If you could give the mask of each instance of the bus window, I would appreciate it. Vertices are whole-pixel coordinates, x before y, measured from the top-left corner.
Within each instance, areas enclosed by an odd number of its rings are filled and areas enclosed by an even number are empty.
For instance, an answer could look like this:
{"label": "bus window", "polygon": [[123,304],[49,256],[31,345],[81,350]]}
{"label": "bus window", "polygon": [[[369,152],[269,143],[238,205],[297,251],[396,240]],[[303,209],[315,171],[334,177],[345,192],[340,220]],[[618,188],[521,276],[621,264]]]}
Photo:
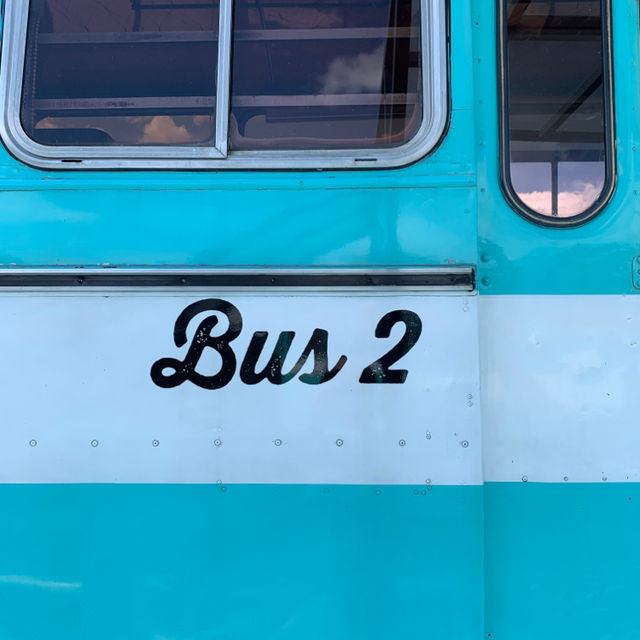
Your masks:
{"label": "bus window", "polygon": [[136,167],[289,168],[358,166],[358,160],[376,161],[376,166],[397,166],[418,159],[436,144],[447,121],[445,0],[348,0],[340,3],[321,0],[35,0],[6,0],[5,61],[0,80],[7,96],[2,138],[18,157],[38,166],[59,166],[66,158],[83,167]]}
{"label": "bus window", "polygon": [[106,2],[79,0],[30,1],[21,115],[22,126],[31,139],[44,145],[172,145],[201,144],[212,140],[214,131],[216,76],[214,72],[217,56],[218,6],[208,2],[185,11],[166,2],[159,4],[121,0]]}
{"label": "bus window", "polygon": [[607,25],[608,3],[598,0],[564,1],[520,0],[505,0],[502,7],[503,39],[503,146],[502,168],[505,191],[520,212],[540,222],[558,225],[582,222],[594,215],[610,195],[613,181],[612,127],[610,102],[611,96]]}
{"label": "bus window", "polygon": [[421,123],[420,4],[418,0],[384,0],[380,2],[357,0],[344,4],[284,2],[270,0],[236,0],[234,7],[234,33],[231,146],[239,149],[392,147],[406,142],[414,137]]}

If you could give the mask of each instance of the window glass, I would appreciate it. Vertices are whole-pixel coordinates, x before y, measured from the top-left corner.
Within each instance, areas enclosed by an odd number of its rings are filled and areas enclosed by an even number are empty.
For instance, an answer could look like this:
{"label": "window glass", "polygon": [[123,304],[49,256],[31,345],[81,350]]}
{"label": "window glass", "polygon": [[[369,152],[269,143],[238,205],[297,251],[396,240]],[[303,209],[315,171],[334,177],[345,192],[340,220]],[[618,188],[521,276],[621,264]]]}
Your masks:
{"label": "window glass", "polygon": [[583,214],[598,202],[609,179],[608,156],[606,90],[602,3],[597,0],[506,0],[506,122],[507,162],[513,195],[532,212],[548,218],[571,218]]}
{"label": "window glass", "polygon": [[420,4],[418,0],[236,0],[234,7],[232,102],[230,137],[231,148],[242,149],[394,147],[404,143],[415,135],[422,121],[420,22]]}
{"label": "window glass", "polygon": [[22,126],[29,137],[44,145],[190,145],[208,142],[214,137],[218,19],[218,2],[191,0],[187,3],[181,0],[31,0],[30,5],[21,115]]}

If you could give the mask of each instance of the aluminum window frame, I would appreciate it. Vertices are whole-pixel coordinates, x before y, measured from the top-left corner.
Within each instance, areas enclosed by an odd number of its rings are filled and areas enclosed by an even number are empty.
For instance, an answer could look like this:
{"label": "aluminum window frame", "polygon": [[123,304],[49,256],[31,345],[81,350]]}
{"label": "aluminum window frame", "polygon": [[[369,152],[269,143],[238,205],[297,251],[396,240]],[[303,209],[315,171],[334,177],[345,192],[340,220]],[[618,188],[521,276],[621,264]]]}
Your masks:
{"label": "aluminum window frame", "polygon": [[612,0],[601,0],[602,14],[602,43],[605,169],[605,180],[601,193],[592,205],[581,213],[570,217],[551,216],[540,213],[527,206],[519,197],[513,186],[511,176],[511,140],[509,122],[509,96],[508,29],[506,12],[507,0],[498,0],[497,21],[496,29],[498,37],[497,48],[499,103],[499,181],[501,190],[507,202],[514,211],[528,221],[546,227],[568,229],[583,225],[601,213],[611,199],[615,191],[617,178],[615,135],[615,114],[613,68]]}
{"label": "aluminum window frame", "polygon": [[444,134],[449,115],[446,0],[421,0],[421,74],[423,92],[421,125],[412,139],[398,147],[354,149],[256,150],[228,150],[230,99],[233,0],[220,0],[215,127],[214,143],[210,146],[115,146],[111,147],[42,145],[29,137],[22,126],[20,114],[26,53],[29,0],[4,0],[4,18],[0,64],[0,102],[3,112],[0,122],[0,137],[10,153],[19,160],[33,167],[44,169],[143,169],[152,170],[175,169],[185,170],[204,169],[324,169],[391,168],[403,166],[419,160],[435,148]]}

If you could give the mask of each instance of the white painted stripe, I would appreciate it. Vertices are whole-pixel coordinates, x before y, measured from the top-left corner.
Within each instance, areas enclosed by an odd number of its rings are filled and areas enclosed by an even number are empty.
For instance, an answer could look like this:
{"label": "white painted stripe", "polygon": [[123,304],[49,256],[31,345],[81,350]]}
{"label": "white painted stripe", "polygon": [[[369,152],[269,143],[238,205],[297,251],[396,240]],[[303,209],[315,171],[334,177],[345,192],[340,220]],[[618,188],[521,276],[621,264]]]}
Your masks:
{"label": "white painted stripe", "polygon": [[[406,293],[321,295],[203,291],[163,292],[103,292],[75,290],[63,292],[5,292],[0,295],[0,385],[2,392],[2,417],[0,423],[0,482],[166,482],[400,484],[481,484],[482,478],[477,343],[477,297],[468,295],[431,295]],[[174,322],[184,308],[196,301],[218,297],[232,302],[242,314],[243,329],[232,345],[238,364],[231,382],[219,390],[203,389],[188,381],[174,388],[159,388],[151,379],[150,368],[161,357],[184,359],[198,324],[215,312],[205,311],[188,323],[187,344],[179,348],[173,342]],[[329,367],[333,367],[343,353],[349,359],[334,379],[319,385],[305,384],[296,378],[280,386],[264,381],[252,386],[239,381],[239,368],[253,332],[269,331],[266,349],[270,355],[280,331],[297,332],[284,371],[291,369],[316,327],[328,331]],[[418,343],[392,368],[409,370],[405,384],[361,384],[361,370],[388,351],[404,335],[404,324],[395,325],[388,339],[374,337],[375,326],[385,314],[405,308],[420,316],[423,327]],[[195,370],[211,375],[219,370],[220,358],[208,347]],[[216,336],[229,325],[221,314]],[[313,355],[300,373],[312,370]]]}
{"label": "white painted stripe", "polygon": [[483,406],[484,473],[486,481],[589,482],[640,482],[640,297],[615,295],[559,296],[487,296],[480,299],[481,371]]}

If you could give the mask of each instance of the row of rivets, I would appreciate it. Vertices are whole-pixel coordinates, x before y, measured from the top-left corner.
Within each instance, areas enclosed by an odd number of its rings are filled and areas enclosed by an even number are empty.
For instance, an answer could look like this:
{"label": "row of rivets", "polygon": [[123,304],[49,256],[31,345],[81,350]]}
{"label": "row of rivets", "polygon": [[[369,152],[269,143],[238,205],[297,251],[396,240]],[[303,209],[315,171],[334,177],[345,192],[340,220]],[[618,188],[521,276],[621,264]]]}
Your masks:
{"label": "row of rivets", "polygon": [[[218,438],[213,441],[214,447],[220,447],[223,445],[223,441]],[[341,447],[344,445],[344,439],[338,438],[335,442],[336,446]],[[470,443],[466,440],[464,440],[459,443],[462,448],[468,448]],[[274,445],[280,447],[283,443],[282,439],[278,438],[273,441]],[[34,447],[38,446],[38,441],[32,438],[29,442],[29,446]],[[90,445],[95,448],[99,446],[99,441],[95,439],[90,441]],[[398,442],[399,447],[404,447],[407,445],[407,441],[401,438]],[[152,447],[158,447],[161,442],[155,438],[152,442]],[[431,434],[427,432],[427,439],[431,439]]]}

